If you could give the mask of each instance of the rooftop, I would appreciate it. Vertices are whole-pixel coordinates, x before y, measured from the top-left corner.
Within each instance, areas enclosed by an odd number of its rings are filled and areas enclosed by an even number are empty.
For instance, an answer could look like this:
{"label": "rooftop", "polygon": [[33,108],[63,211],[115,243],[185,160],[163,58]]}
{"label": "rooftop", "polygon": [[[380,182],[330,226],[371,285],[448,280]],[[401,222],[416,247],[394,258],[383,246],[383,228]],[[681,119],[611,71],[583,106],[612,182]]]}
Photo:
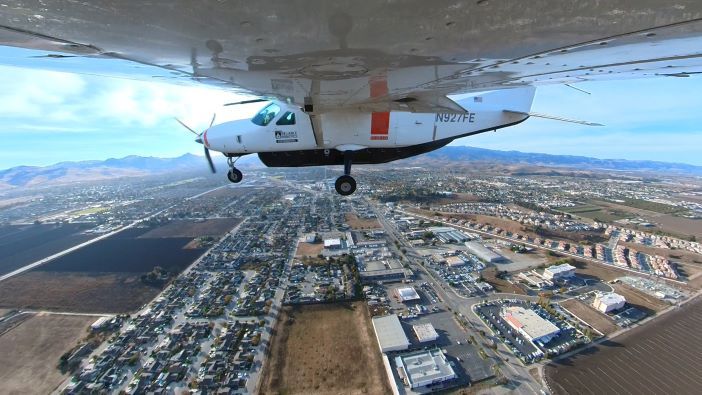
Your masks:
{"label": "rooftop", "polygon": [[576,269],[575,267],[569,264],[565,263],[564,264],[549,266],[546,270],[554,274],[566,272],[571,271]]}
{"label": "rooftop", "polygon": [[412,352],[398,356],[395,360],[397,366],[403,370],[412,388],[446,380],[456,377],[455,373],[442,352],[437,349],[432,350]]}
{"label": "rooftop", "polygon": [[607,293],[602,295],[599,298],[600,303],[603,303],[607,305],[615,305],[620,303],[624,303],[626,302],[625,297],[616,293]]}
{"label": "rooftop", "polygon": [[420,297],[416,291],[413,287],[406,287],[402,288],[398,288],[396,291],[402,301],[418,300]]}
{"label": "rooftop", "polygon": [[510,306],[502,309],[503,317],[515,327],[521,329],[532,339],[537,339],[554,334],[560,331],[558,327],[549,321],[541,317],[532,310],[517,306]]}
{"label": "rooftop", "polygon": [[432,341],[438,338],[438,334],[435,329],[431,323],[425,323],[421,324],[413,325],[413,329],[417,337],[420,342]]}
{"label": "rooftop", "polygon": [[381,349],[395,348],[399,347],[403,348],[407,348],[410,343],[404,331],[397,315],[394,314],[372,318],[372,323]]}

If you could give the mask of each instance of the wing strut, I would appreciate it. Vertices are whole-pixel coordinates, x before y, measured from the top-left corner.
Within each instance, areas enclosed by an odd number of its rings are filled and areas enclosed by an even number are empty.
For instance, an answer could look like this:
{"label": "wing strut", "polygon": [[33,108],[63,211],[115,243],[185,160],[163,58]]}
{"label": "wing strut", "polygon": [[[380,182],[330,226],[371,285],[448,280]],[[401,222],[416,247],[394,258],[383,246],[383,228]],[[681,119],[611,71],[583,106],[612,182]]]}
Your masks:
{"label": "wing strut", "polygon": [[588,126],[604,126],[603,124],[585,121],[579,120],[575,120],[551,115],[532,112],[527,112],[508,110],[503,110],[503,112],[508,113],[523,115],[534,117],[554,120],[571,123],[580,124]]}

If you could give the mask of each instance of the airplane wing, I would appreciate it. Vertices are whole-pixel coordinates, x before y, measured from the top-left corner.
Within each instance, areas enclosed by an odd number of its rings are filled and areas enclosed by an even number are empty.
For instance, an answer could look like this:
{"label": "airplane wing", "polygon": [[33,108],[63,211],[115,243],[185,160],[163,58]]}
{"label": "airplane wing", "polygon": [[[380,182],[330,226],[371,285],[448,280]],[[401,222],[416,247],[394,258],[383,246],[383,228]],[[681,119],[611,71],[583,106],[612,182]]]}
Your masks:
{"label": "airplane wing", "polygon": [[291,0],[223,1],[154,0],[146,2],[103,0],[84,2],[64,0],[20,0],[0,3],[0,46],[0,63],[12,65],[189,84],[205,84],[262,97],[277,98],[313,108],[315,112],[348,108],[377,110],[402,109],[409,111],[460,112],[448,95],[529,85],[570,84],[585,81],[653,77],[683,77],[702,72],[702,3],[698,0],[531,0],[491,0],[463,1],[389,0],[362,2],[347,0]]}

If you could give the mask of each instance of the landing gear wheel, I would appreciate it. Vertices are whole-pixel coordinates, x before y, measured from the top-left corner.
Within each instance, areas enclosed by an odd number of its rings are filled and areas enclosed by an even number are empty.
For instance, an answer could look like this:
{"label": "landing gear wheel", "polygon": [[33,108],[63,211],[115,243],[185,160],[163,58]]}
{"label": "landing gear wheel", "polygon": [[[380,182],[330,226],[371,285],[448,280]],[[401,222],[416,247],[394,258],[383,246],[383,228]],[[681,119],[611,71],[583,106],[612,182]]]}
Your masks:
{"label": "landing gear wheel", "polygon": [[337,178],[335,184],[335,188],[338,193],[343,196],[347,196],[354,193],[356,189],[356,182],[354,178],[348,175],[344,175]]}
{"label": "landing gear wheel", "polygon": [[243,175],[241,171],[240,171],[236,168],[231,168],[227,174],[228,179],[233,183],[238,183],[242,181],[243,177]]}

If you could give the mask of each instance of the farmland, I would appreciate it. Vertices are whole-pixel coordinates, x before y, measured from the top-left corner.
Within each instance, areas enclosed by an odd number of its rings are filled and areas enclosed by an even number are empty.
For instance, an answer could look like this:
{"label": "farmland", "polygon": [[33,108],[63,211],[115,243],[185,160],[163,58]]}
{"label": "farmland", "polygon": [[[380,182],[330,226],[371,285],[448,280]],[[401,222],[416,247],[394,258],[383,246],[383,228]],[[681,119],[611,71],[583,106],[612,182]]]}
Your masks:
{"label": "farmland", "polygon": [[85,313],[128,313],[137,310],[144,304],[156,296],[160,291],[159,287],[147,285],[141,282],[138,274],[122,273],[84,273],[31,271],[3,281],[0,286],[0,308],[24,308],[59,311],[65,311]]}
{"label": "farmland", "polygon": [[137,237],[144,233],[144,229],[130,229],[65,255],[35,269],[35,271],[58,272],[92,272],[96,273],[117,272],[143,273],[151,270],[156,266],[162,266],[166,271],[177,272],[183,269],[203,252],[201,249],[182,249],[192,239],[183,237],[161,238],[143,238]]}
{"label": "farmland", "polygon": [[702,354],[698,353],[702,345],[702,338],[698,334],[698,329],[702,323],[702,299],[698,299],[678,309],[663,316],[644,326],[635,328],[624,335],[589,348],[575,355],[551,363],[545,367],[546,379],[554,394],[597,393],[699,393],[702,382],[698,367],[702,364]]}
{"label": "farmland", "polygon": [[87,235],[80,233],[88,227],[82,224],[75,224],[55,225],[11,225],[0,227],[0,249],[2,256],[0,262],[0,275],[8,273],[23,266],[81,243],[95,237],[95,235]]}
{"label": "farmland", "polygon": [[374,339],[366,306],[362,303],[318,305],[286,307],[282,310],[271,346],[269,363],[264,367],[261,394],[320,394],[324,393],[365,394],[390,393],[386,379],[380,352]]}
{"label": "farmland", "polygon": [[8,394],[39,393],[44,394],[52,392],[67,376],[61,373],[56,366],[61,355],[75,345],[78,341],[86,335],[86,327],[95,321],[96,317],[84,316],[49,315],[39,314],[23,322],[18,326],[0,336],[0,381],[2,385],[2,392]]}
{"label": "farmland", "polygon": [[152,230],[140,236],[142,238],[193,238],[203,236],[221,236],[230,230],[241,221],[236,218],[216,218],[198,221],[192,220],[174,220],[169,223]]}
{"label": "farmland", "polygon": [[135,228],[126,230],[60,257],[30,271],[4,281],[0,287],[0,307],[9,308],[26,308],[78,312],[101,313],[124,313],[136,310],[149,300],[156,296],[165,283],[157,284],[145,284],[140,280],[140,276],[158,266],[173,274],[179,273],[203,253],[203,249],[195,248],[184,248],[192,239],[187,237],[147,238],[140,237],[151,230],[146,228]]}

